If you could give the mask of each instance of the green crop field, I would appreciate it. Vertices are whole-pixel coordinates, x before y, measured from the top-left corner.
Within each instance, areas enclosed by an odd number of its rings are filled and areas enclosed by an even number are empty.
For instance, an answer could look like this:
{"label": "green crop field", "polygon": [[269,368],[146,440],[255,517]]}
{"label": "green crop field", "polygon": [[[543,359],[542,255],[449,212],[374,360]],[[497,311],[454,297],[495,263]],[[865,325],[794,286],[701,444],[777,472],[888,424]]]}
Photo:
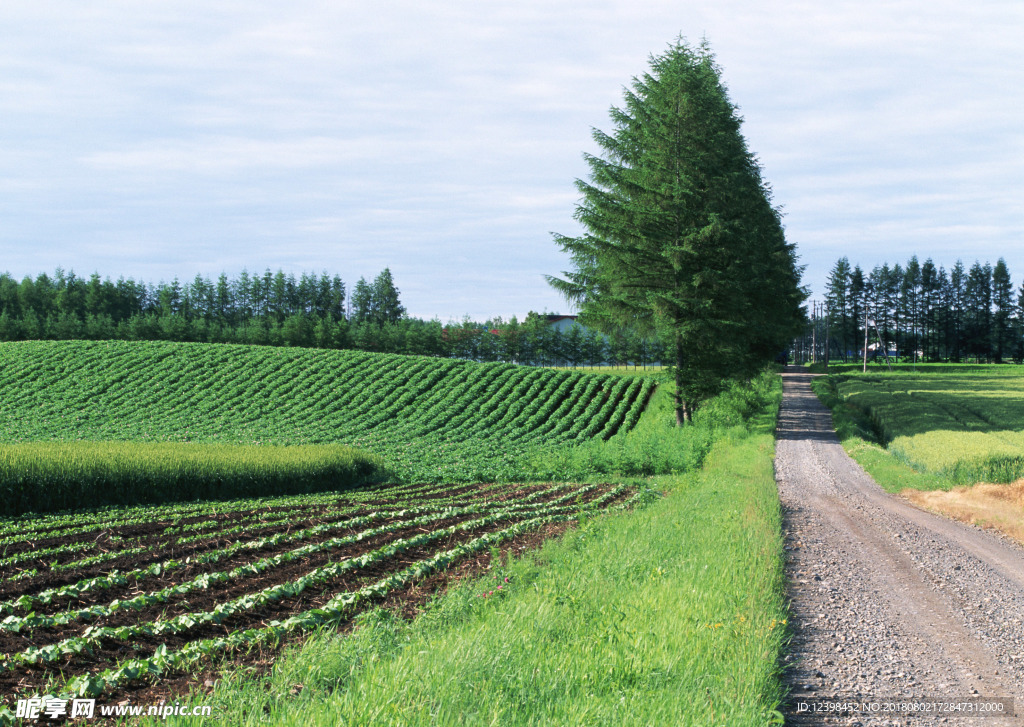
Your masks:
{"label": "green crop field", "polygon": [[227,345],[147,342],[32,342],[0,343],[0,441],[15,442],[67,439],[219,442],[281,445],[343,443],[384,456],[392,476],[411,481],[485,481],[523,478],[547,451],[627,432],[635,426],[654,387],[654,380],[447,359],[354,352]]}
{"label": "green crop field", "polygon": [[[0,344],[0,723],[16,722],[14,701],[36,695],[95,696],[100,703],[197,687],[196,674],[215,675],[216,694],[176,695],[199,704],[212,699],[219,716],[231,723],[303,721],[306,709],[318,710],[320,723],[427,723],[436,709],[522,723],[653,722],[748,724],[774,721],[782,693],[776,666],[785,637],[778,506],[771,466],[771,430],[781,392],[779,377],[767,373],[708,402],[685,429],[673,426],[671,388],[643,375],[599,374],[356,352],[139,342],[23,342]],[[441,692],[439,664],[461,665],[477,674]],[[529,549],[573,526],[578,533],[535,560]],[[549,661],[550,642],[534,628],[566,642],[559,664]],[[424,630],[395,616],[427,609]],[[407,689],[416,701],[384,716]],[[531,692],[538,670],[550,668],[540,691]],[[315,634],[305,656],[286,656]],[[344,694],[347,700],[338,714],[329,699]],[[477,677],[499,690],[476,691]],[[536,713],[518,707],[537,696]]]}
{"label": "green crop field", "polygon": [[978,482],[1010,482],[1024,476],[1024,373],[1017,367],[935,365],[887,372],[874,371],[864,374],[848,371],[833,375],[831,383],[832,392],[860,422],[865,435],[886,447],[891,454],[917,471],[936,476],[929,480],[919,480],[919,487],[941,487]]}

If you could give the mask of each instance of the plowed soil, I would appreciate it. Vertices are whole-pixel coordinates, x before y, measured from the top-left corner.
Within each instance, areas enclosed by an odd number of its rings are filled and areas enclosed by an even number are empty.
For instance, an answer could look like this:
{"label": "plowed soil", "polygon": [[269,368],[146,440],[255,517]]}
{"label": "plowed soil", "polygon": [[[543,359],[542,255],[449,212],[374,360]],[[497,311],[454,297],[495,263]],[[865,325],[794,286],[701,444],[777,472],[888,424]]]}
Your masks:
{"label": "plowed soil", "polygon": [[[97,565],[63,571],[49,569],[46,558],[31,561],[41,571],[33,577],[2,582],[0,600],[5,601],[110,572],[201,554],[237,542],[336,521],[341,526],[311,538],[243,551],[212,564],[195,563],[113,587],[33,606],[37,614],[52,614],[152,592],[188,581],[206,572],[226,572],[239,565],[383,525],[408,521],[415,516],[387,517],[366,526],[345,528],[344,521],[371,512],[369,505],[354,510],[351,500],[344,503],[345,514],[325,508],[318,513],[303,507],[295,511],[296,520],[264,525],[259,517],[275,518],[282,514],[270,508],[206,518],[224,520],[216,525],[222,529],[242,518],[251,519],[251,529],[226,537],[215,531],[186,545],[175,544],[182,533],[166,534],[166,528],[205,519],[193,517],[147,524],[114,525],[79,534],[40,534],[47,547],[87,541],[90,549],[48,562],[67,562],[102,551],[122,539],[132,538],[132,547],[146,545],[146,554],[117,557]],[[129,642],[106,638],[89,653],[72,656],[44,666],[15,666],[0,673],[0,694],[8,705],[19,694],[37,693],[47,682],[99,671],[126,659],[148,657],[162,644],[172,651],[191,641],[222,636],[240,629],[256,628],[324,604],[337,594],[356,590],[421,560],[487,533],[501,530],[531,515],[522,514],[488,525],[454,533],[363,567],[356,567],[293,596],[238,613],[218,624],[203,623],[178,634],[155,637],[141,636]],[[278,584],[291,582],[320,566],[355,558],[396,540],[435,531],[482,517],[485,513],[443,518],[429,524],[401,527],[395,531],[324,550],[254,575],[213,584],[138,610],[120,610],[91,620],[76,620],[66,625],[16,632],[0,628],[0,653],[13,654],[31,647],[44,647],[81,634],[90,626],[118,626],[168,619],[181,614],[211,611],[219,603]],[[452,578],[470,575],[488,559],[478,554],[387,596],[385,601],[408,616]],[[501,509],[508,499],[534,493],[543,488],[532,486],[482,497],[468,488],[460,488],[459,504],[469,504],[483,499]],[[121,698],[137,693],[151,696],[163,687],[142,682],[116,689]],[[167,692],[178,692],[196,685],[189,674],[171,675],[165,680]],[[502,546],[505,550],[537,542],[535,533],[527,533]],[[612,488],[611,484],[580,495],[579,502],[588,503]],[[569,490],[560,490],[530,501],[538,505],[563,496]],[[10,568],[0,569],[0,578],[12,575]],[[269,658],[265,647],[258,654],[259,660]],[[541,528],[549,535],[564,528]],[[429,504],[430,497],[406,505]],[[255,657],[238,655],[243,661]]]}

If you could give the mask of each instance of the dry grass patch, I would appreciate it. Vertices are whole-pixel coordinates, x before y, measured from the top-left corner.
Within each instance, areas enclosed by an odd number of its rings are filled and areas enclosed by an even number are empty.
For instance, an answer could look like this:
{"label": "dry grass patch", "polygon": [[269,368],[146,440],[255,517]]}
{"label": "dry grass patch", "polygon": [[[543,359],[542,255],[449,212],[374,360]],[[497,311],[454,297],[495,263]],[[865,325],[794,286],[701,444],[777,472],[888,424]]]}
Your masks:
{"label": "dry grass patch", "polygon": [[1024,478],[1009,484],[998,484],[980,483],[970,486],[956,487],[948,491],[936,491],[904,490],[901,494],[918,506],[948,515],[958,520],[999,531],[1019,541],[1024,543]]}

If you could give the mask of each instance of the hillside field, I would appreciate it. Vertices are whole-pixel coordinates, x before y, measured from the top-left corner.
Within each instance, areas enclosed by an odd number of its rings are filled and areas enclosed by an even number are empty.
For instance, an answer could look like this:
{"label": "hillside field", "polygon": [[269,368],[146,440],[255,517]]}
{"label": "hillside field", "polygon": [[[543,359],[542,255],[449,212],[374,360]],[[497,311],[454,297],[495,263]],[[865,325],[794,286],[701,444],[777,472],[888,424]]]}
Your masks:
{"label": "hillside field", "polygon": [[347,444],[384,457],[391,477],[406,481],[463,482],[522,479],[541,466],[546,452],[627,432],[635,426],[655,385],[655,380],[439,358],[311,349],[156,342],[33,341],[0,343],[0,442],[88,440],[195,442],[267,445]]}

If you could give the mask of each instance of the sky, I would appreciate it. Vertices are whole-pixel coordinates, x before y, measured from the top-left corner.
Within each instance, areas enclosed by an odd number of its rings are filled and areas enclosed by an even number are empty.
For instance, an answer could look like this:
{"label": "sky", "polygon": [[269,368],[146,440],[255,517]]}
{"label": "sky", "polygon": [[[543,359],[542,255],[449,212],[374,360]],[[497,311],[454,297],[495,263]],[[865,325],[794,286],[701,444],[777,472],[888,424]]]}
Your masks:
{"label": "sky", "polygon": [[0,5],[0,269],[19,278],[57,269],[152,282],[270,270],[339,274],[349,287],[389,266],[410,315],[444,320],[573,311],[544,281],[569,267],[550,233],[577,234],[575,179],[588,176],[583,153],[599,153],[591,130],[611,130],[609,108],[621,104],[623,89],[678,37],[711,43],[750,148],[757,156],[815,299],[821,297],[829,270],[841,255],[864,267],[931,257],[937,264],[1005,259],[1018,289],[1024,278],[1024,4],[1017,0],[704,1],[524,0],[517,2],[424,2],[116,0],[39,2]]}

